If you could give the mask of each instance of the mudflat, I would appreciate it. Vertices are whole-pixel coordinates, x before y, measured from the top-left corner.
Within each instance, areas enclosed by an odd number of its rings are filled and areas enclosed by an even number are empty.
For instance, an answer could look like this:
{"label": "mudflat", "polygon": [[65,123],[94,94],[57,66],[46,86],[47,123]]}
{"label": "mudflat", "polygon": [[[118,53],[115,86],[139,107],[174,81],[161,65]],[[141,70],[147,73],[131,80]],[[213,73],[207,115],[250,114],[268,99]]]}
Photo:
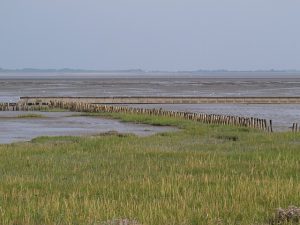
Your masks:
{"label": "mudflat", "polygon": [[[123,96],[221,96],[229,97],[230,96],[236,97],[251,96],[266,96],[270,97],[275,96],[300,96],[300,74],[296,73],[281,72],[267,73],[260,72],[252,73],[242,72],[228,73],[222,73],[182,74],[175,73],[153,74],[127,74],[121,73],[83,74],[79,73],[75,74],[42,74],[38,73],[34,74],[24,73],[25,74],[0,73],[0,102],[15,102],[22,96],[63,96],[80,97]],[[300,122],[300,105],[224,105],[220,104],[216,105],[204,105],[139,105],[134,107],[149,107],[162,108],[174,110],[233,115],[258,117],[273,120],[275,129],[286,130],[295,122]]]}
{"label": "mudflat", "polygon": [[260,75],[264,78],[260,77],[258,72],[254,78],[248,78],[249,75],[243,73],[239,74],[231,74],[203,75],[182,75],[168,73],[168,74],[146,76],[142,74],[44,74],[0,74],[0,100],[4,100],[15,99],[21,96],[85,96],[187,96],[300,96],[300,74],[274,74]]}

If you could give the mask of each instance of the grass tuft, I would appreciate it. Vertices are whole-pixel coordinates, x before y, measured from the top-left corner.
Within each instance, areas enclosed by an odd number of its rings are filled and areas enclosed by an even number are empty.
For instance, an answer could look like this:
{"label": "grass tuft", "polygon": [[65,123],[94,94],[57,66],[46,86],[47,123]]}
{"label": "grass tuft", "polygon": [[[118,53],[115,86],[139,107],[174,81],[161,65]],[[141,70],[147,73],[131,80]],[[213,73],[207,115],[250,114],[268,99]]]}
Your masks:
{"label": "grass tuft", "polygon": [[18,115],[17,118],[44,118],[45,116],[41,114],[37,114],[29,113],[30,114],[26,114]]}

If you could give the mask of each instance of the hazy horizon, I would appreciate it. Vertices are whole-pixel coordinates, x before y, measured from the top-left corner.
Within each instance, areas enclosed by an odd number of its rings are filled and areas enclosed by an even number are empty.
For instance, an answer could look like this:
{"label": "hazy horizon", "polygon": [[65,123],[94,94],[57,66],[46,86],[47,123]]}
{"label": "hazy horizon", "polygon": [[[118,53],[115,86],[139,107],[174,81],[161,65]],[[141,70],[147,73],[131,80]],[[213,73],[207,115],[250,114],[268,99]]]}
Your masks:
{"label": "hazy horizon", "polygon": [[238,73],[275,73],[279,72],[294,73],[299,73],[300,71],[300,70],[290,69],[284,70],[286,69],[276,70],[272,69],[260,70],[235,70],[217,69],[205,70],[203,69],[193,70],[145,70],[140,68],[126,69],[118,69],[120,70],[115,69],[105,70],[97,69],[93,69],[71,68],[4,68],[0,67],[0,73],[3,72],[18,72],[22,73],[33,72],[33,73],[38,72],[44,73],[51,72],[71,72],[77,73],[75,72],[91,73],[95,73],[116,72],[123,73],[121,72],[138,73],[211,73],[209,72],[216,73],[231,73],[229,72]]}
{"label": "hazy horizon", "polygon": [[129,0],[125,1],[115,0],[106,1],[88,0],[47,0],[43,1],[35,0],[20,1],[14,0],[2,0],[0,10],[0,68],[9,69],[36,68],[44,69],[77,68],[87,70],[121,70],[140,69],[148,71],[160,70],[165,71],[223,70],[235,71],[274,70],[300,70],[300,32],[298,28],[300,23],[300,2],[291,0],[246,0],[242,1],[234,0],[226,0],[222,1],[210,0]]}

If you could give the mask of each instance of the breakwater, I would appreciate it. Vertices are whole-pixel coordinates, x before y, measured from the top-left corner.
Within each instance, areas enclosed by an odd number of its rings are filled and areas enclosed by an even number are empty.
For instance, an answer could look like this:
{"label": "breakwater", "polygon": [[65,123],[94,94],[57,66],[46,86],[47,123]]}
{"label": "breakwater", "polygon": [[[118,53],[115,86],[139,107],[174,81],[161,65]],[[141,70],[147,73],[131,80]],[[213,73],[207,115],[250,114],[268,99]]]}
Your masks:
{"label": "breakwater", "polygon": [[160,97],[146,96],[136,97],[138,96],[130,97],[124,97],[119,97],[20,97],[21,101],[25,102],[28,104],[34,104],[38,102],[48,104],[53,100],[69,102],[82,102],[96,104],[300,104],[300,97],[191,97]]}

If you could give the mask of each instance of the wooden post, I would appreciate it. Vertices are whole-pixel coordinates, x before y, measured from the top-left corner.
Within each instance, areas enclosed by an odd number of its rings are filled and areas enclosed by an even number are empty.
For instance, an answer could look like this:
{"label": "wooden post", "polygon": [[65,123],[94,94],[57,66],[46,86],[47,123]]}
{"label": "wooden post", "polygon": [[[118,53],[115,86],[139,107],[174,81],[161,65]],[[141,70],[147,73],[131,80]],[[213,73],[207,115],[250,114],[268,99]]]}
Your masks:
{"label": "wooden post", "polygon": [[270,121],[270,132],[272,133],[273,132],[272,121],[271,119]]}
{"label": "wooden post", "polygon": [[292,132],[295,132],[295,123],[293,123],[292,128]]}

